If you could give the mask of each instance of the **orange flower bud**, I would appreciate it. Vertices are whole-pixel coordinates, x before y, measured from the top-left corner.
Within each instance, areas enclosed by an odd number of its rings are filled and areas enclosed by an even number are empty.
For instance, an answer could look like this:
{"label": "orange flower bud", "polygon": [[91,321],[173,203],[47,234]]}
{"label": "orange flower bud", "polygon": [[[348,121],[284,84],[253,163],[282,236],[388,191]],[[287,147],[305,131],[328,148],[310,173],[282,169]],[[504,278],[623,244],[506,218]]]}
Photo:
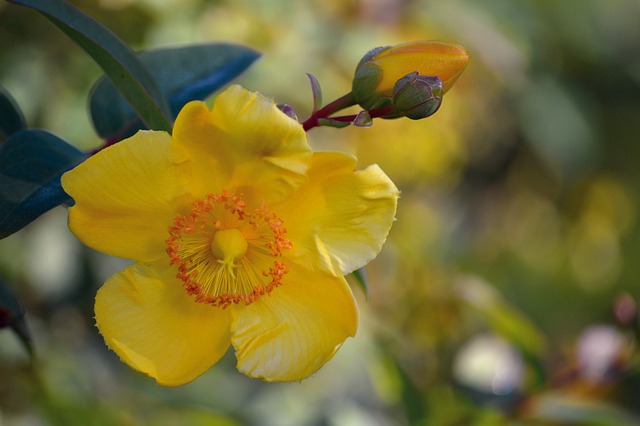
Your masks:
{"label": "orange flower bud", "polygon": [[467,65],[469,57],[467,50],[456,44],[434,41],[418,41],[398,45],[391,47],[380,47],[372,50],[365,55],[357,66],[353,82],[352,92],[357,102],[365,108],[378,108],[391,105],[394,86],[398,80],[411,73],[416,72],[422,76],[434,76],[439,77],[443,84],[444,94],[450,89]]}

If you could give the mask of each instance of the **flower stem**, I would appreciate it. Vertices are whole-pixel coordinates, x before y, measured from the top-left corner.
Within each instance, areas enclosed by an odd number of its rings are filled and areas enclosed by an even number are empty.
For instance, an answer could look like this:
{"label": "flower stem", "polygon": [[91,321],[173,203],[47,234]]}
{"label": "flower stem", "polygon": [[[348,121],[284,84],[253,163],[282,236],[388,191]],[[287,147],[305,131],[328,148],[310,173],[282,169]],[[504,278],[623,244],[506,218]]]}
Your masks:
{"label": "flower stem", "polygon": [[[391,107],[373,109],[368,111],[371,118],[376,118],[385,116],[393,111],[393,106],[389,106]],[[346,123],[352,123],[358,116],[358,114],[349,115],[330,117],[331,121]],[[304,127],[305,131],[311,128],[316,127],[320,125],[317,121],[321,118],[326,118],[324,117],[317,117],[316,119],[316,123],[308,128]],[[307,123],[311,118],[311,116],[309,120],[308,118],[303,124]]]}
{"label": "flower stem", "polygon": [[303,129],[307,131],[315,127],[319,126],[318,120],[324,118],[328,118],[328,116],[338,111],[357,104],[351,92],[350,92],[331,102],[320,109],[312,113],[312,115],[303,122]]}

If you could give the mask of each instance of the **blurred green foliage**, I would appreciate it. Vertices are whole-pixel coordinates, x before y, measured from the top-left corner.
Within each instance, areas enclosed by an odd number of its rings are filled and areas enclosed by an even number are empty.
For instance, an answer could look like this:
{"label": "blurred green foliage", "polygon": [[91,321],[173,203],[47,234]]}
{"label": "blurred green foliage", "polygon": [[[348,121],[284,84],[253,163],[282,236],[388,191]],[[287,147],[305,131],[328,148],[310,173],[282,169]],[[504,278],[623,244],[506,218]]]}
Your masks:
{"label": "blurred green foliage", "polygon": [[[135,49],[208,41],[232,41],[261,50],[263,58],[238,82],[294,107],[303,119],[314,107],[306,72],[313,73],[322,84],[325,102],[349,91],[353,70],[362,55],[373,47],[421,39],[439,39],[461,44],[471,52],[470,64],[437,113],[426,121],[376,120],[372,128],[313,129],[308,136],[316,149],[341,149],[357,154],[361,166],[378,162],[402,190],[396,224],[381,255],[367,267],[369,301],[358,289],[362,318],[359,331],[318,374],[300,383],[270,384],[250,380],[235,371],[231,352],[220,364],[190,385],[176,389],[163,389],[124,366],[106,348],[93,325],[93,297],[98,286],[123,263],[83,248],[65,229],[66,210],[55,209],[19,233],[0,242],[0,273],[26,310],[37,356],[33,363],[13,333],[0,331],[0,424],[159,424],[372,425],[631,425],[640,423],[637,340],[640,281],[638,207],[640,200],[640,3],[631,0],[487,1],[314,0],[302,2],[282,0],[130,0],[72,2],[101,21]],[[0,83],[16,98],[30,127],[45,128],[86,150],[100,145],[85,110],[88,91],[100,72],[88,57],[45,19],[29,10],[0,2]]]}

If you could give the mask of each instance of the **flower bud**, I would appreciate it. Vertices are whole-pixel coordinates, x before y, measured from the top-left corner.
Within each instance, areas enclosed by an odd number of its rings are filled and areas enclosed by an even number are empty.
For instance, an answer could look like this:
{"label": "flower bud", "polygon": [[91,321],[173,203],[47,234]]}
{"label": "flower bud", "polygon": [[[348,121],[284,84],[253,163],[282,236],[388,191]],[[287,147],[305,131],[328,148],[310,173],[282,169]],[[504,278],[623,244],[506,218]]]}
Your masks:
{"label": "flower bud", "polygon": [[443,94],[449,90],[458,78],[466,66],[469,58],[468,53],[463,47],[451,43],[432,41],[420,41],[401,44],[391,47],[379,47],[368,52],[361,60],[356,69],[352,87],[352,92],[355,99],[363,108],[368,109],[389,107],[392,103],[393,90],[397,81],[407,75],[416,72],[421,76],[434,76],[441,79],[443,87]]}
{"label": "flower bud", "polygon": [[418,72],[413,72],[398,80],[395,85],[393,91],[393,109],[390,113],[383,116],[385,118],[390,118],[407,117],[414,120],[425,118],[433,114],[437,111],[441,104],[444,91],[443,84],[439,77],[418,75]]}

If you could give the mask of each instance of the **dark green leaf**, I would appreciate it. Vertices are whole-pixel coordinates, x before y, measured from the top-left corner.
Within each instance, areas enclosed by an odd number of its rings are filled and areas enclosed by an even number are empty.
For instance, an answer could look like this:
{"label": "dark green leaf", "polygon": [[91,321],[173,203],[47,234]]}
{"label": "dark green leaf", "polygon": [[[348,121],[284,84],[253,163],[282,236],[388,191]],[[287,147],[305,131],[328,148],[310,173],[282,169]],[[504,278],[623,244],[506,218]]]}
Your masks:
{"label": "dark green leaf", "polygon": [[18,303],[16,299],[11,292],[7,284],[4,280],[0,279],[0,328],[9,327],[13,330],[24,345],[30,355],[33,355],[33,349],[31,337],[24,315],[24,311]]}
{"label": "dark green leaf", "polygon": [[60,182],[60,175],[86,159],[86,154],[50,133],[42,130],[26,130],[12,134],[0,148],[0,238],[3,238],[19,230],[50,209],[60,204],[70,201],[70,197],[63,191]]}
{"label": "dark green leaf", "polygon": [[368,300],[369,295],[368,288],[369,288],[367,275],[366,272],[365,268],[360,268],[352,273],[351,275],[360,288],[361,288],[365,295]]}
{"label": "dark green leaf", "polygon": [[18,131],[26,129],[26,122],[16,102],[6,90],[3,86],[0,85],[0,142],[12,134]]}
{"label": "dark green leaf", "polygon": [[33,8],[41,12],[89,54],[103,70],[149,128],[157,130],[171,131],[172,127],[170,119],[171,115],[167,102],[147,68],[140,61],[135,53],[107,28],[75,7],[62,0],[8,0],[9,2]]}
{"label": "dark green leaf", "polygon": [[[169,103],[173,119],[188,101],[204,99],[246,70],[259,56],[257,52],[249,48],[237,45],[220,43],[207,44],[149,50],[139,54],[140,60],[150,71]],[[114,142],[130,136],[140,129],[147,128],[136,116],[133,110],[116,90],[112,83],[104,78],[100,78],[94,87],[90,100],[90,109],[93,122],[97,132],[103,138]]]}

